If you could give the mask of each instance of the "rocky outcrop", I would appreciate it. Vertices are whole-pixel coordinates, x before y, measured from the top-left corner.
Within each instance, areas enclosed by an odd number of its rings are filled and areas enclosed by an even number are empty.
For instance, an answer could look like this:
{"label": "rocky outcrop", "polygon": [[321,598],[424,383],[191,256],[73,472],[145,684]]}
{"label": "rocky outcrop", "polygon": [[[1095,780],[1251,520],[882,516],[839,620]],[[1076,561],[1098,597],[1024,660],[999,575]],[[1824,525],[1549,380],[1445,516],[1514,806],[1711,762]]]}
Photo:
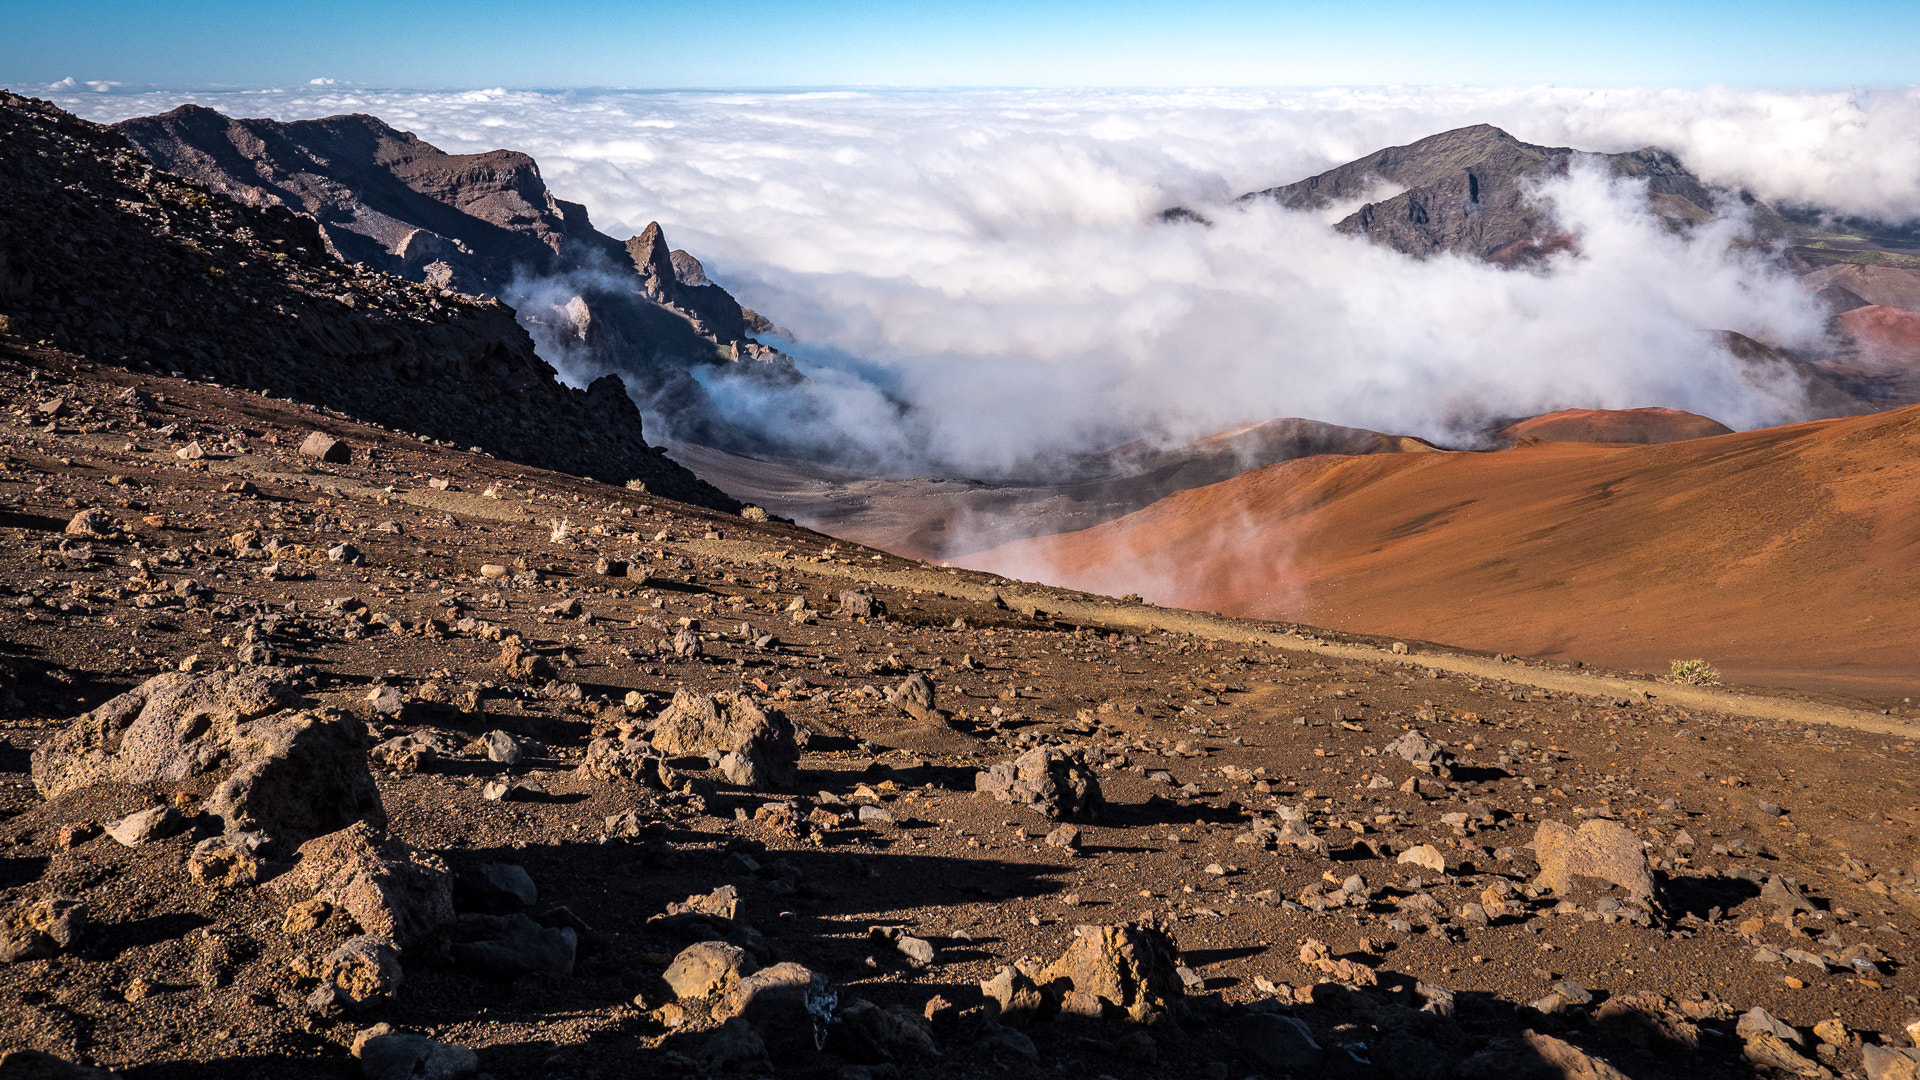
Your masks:
{"label": "rocky outcrop", "polygon": [[[1450,252],[1502,263],[1525,263],[1570,246],[1572,240],[1556,231],[1543,208],[1528,194],[1527,185],[1566,172],[1579,150],[1528,144],[1494,126],[1481,124],[1440,133],[1405,146],[1386,148],[1308,179],[1243,195],[1241,201],[1270,199],[1292,208],[1325,212],[1353,206],[1334,227],[1420,258]],[[1615,176],[1645,181],[1652,210],[1679,227],[1711,218],[1716,197],[1672,155],[1654,147],[1628,153],[1587,155]]]}
{"label": "rocky outcrop", "polygon": [[[351,413],[409,435],[611,482],[645,481],[654,493],[733,511],[739,505],[648,446],[638,410],[615,375],[578,390],[562,385],[510,308],[335,257],[325,229],[294,199],[236,201],[205,184],[156,169],[117,131],[81,120],[44,102],[0,92],[0,166],[10,180],[0,191],[1,310],[15,337],[141,370],[175,370]],[[498,207],[512,185],[495,176],[496,191],[479,203]]]}

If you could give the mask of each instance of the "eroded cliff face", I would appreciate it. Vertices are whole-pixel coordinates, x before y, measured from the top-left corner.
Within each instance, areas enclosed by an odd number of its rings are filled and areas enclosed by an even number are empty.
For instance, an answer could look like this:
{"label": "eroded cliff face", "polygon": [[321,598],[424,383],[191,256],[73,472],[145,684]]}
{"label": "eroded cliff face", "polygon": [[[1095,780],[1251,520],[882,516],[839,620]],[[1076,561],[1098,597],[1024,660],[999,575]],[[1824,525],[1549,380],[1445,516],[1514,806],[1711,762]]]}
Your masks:
{"label": "eroded cliff face", "polygon": [[186,105],[164,114],[121,122],[116,128],[157,164],[245,203],[294,208],[316,220],[327,250],[345,260],[472,296],[509,298],[544,355],[580,381],[618,372],[643,407],[684,436],[737,445],[752,438],[726,421],[693,374],[707,368],[786,385],[799,380],[787,356],[750,336],[774,328],[706,277],[698,260],[682,251],[677,263],[657,222],[624,243],[594,229],[585,207],[554,197],[531,156],[509,150],[451,155],[372,116],[358,114],[295,122],[231,118],[202,106]]}
{"label": "eroded cliff face", "polygon": [[0,301],[10,335],[107,362],[203,377],[343,410],[405,432],[530,464],[614,482],[640,478],[662,494],[719,507],[738,504],[648,446],[638,411],[617,378],[602,378],[583,391],[563,386],[507,306],[334,257],[320,225],[283,203],[240,201],[152,165],[117,131],[78,119],[42,101],[0,93],[0,159],[9,183],[0,186]]}

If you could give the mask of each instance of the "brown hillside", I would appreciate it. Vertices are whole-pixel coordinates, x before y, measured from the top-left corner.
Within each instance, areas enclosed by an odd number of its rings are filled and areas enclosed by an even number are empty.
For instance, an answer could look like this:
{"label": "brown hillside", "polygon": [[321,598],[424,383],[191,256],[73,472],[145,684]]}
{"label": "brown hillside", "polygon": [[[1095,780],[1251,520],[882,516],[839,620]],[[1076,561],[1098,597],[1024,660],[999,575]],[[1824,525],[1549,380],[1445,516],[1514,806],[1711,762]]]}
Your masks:
{"label": "brown hillside", "polygon": [[1919,691],[1920,565],[1920,407],[1640,448],[1536,443],[1505,452],[1316,458],[1268,467],[1220,484],[1181,493],[1133,515],[1083,532],[1013,544],[969,558],[972,566],[1110,592],[1138,591],[1158,602],[1644,670],[1664,670],[1673,658],[1706,657],[1732,678],[1766,684],[1889,694]]}
{"label": "brown hillside", "polygon": [[1513,442],[1528,437],[1549,442],[1574,442],[1624,444],[1660,444],[1730,433],[1732,429],[1708,417],[1679,410],[1658,407],[1617,410],[1568,409],[1520,420],[1501,429],[1497,434],[1504,440]]}

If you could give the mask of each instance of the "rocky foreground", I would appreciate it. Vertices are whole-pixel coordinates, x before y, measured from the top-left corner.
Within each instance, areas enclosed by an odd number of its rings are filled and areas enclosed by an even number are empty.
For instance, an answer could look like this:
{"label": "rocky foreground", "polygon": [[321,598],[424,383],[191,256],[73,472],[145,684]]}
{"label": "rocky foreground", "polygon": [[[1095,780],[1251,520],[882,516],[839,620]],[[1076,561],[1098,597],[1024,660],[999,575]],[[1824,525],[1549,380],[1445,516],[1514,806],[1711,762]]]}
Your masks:
{"label": "rocky foreground", "polygon": [[[626,1075],[1272,1077],[1915,1075],[1915,743],[1897,717],[1874,733],[1681,710],[1656,682],[1633,694],[1539,691],[1540,667],[1506,662],[1507,679],[1445,674],[1440,651],[1418,642],[1337,659],[1308,631],[1259,647],[1137,627],[1157,611],[910,563],[797,529],[472,454],[252,392],[77,363],[46,351],[6,358],[0,477],[0,816],[0,1076],[622,1076]],[[1053,619],[1035,603],[1113,616]]]}

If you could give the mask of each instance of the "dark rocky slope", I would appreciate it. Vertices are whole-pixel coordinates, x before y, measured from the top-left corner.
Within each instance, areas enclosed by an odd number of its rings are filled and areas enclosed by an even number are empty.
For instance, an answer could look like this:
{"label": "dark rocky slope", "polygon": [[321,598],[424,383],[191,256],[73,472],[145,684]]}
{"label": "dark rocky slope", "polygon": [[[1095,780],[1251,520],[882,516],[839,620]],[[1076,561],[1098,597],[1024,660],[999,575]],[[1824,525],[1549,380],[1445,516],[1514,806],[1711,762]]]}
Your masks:
{"label": "dark rocky slope", "polygon": [[296,122],[232,118],[198,105],[184,105],[164,114],[125,121],[115,127],[156,164],[245,203],[295,208],[316,220],[329,249],[348,261],[475,296],[508,296],[543,351],[585,378],[616,371],[625,378],[644,408],[685,436],[736,445],[752,438],[727,424],[690,371],[716,365],[755,379],[788,385],[798,379],[785,355],[749,336],[773,327],[706,278],[697,258],[671,250],[657,222],[623,243],[595,229],[584,206],[554,197],[531,156],[507,150],[451,155],[372,116],[359,114]]}
{"label": "dark rocky slope", "polygon": [[639,414],[618,377],[601,377],[583,391],[562,386],[508,308],[335,258],[313,220],[282,205],[247,205],[153,166],[118,133],[27,97],[0,95],[0,333],[144,370],[176,371],[312,402],[456,446],[478,446],[503,458],[614,482],[638,479],[664,494],[717,507],[739,505],[647,445]]}

